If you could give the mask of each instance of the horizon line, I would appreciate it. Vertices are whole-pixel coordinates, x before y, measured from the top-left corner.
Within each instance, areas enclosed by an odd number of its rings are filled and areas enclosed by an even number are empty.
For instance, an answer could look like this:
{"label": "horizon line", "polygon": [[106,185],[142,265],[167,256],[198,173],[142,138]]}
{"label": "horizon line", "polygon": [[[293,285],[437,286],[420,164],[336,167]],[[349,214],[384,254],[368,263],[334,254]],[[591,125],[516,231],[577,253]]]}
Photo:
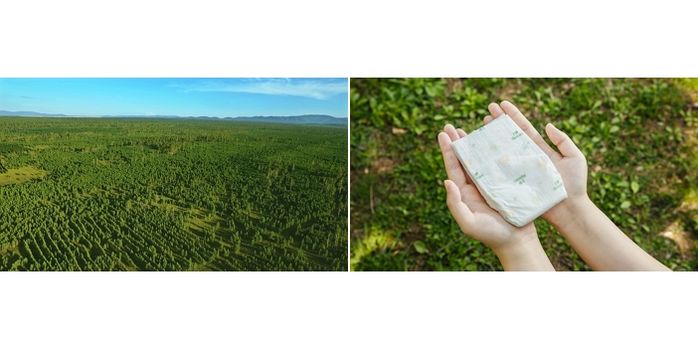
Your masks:
{"label": "horizon line", "polygon": [[[253,115],[228,115],[224,116],[208,115],[188,115],[166,114],[91,114],[87,115],[37,112],[30,110],[12,110],[0,109],[0,116],[23,116],[64,117],[78,117],[82,118],[99,117],[136,117],[165,118],[169,117],[190,118],[204,117],[213,118],[239,118],[262,117],[291,117],[314,116],[325,116],[340,119],[348,119],[348,115],[340,116],[327,114],[315,113],[292,114],[280,115],[265,115],[261,114]],[[1,114],[2,112],[13,113],[36,113],[34,114],[27,115],[17,114]]]}

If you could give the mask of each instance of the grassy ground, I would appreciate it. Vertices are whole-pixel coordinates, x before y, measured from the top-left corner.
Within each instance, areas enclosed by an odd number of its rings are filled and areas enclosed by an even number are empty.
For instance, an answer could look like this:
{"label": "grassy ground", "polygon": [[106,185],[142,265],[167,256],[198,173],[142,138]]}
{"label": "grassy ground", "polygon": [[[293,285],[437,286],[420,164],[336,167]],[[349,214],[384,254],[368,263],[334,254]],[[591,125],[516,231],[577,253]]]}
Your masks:
{"label": "grassy ground", "polygon": [[[541,132],[546,122],[552,122],[572,136],[589,160],[589,196],[613,221],[642,247],[669,267],[676,270],[698,270],[698,173],[698,116],[698,79],[351,79],[351,264],[352,270],[500,270],[501,266],[492,252],[477,241],[464,237],[447,211],[442,183],[446,176],[435,136],[447,121],[470,131],[480,126],[489,102],[507,99],[513,101]],[[585,270],[589,269],[558,233],[540,219],[536,224],[541,241],[557,270]]]}
{"label": "grassy ground", "polygon": [[25,167],[21,167],[16,169],[9,169],[5,172],[0,174],[0,186],[23,183],[29,181],[33,179],[39,179],[44,177],[48,174],[46,171],[30,166]]}

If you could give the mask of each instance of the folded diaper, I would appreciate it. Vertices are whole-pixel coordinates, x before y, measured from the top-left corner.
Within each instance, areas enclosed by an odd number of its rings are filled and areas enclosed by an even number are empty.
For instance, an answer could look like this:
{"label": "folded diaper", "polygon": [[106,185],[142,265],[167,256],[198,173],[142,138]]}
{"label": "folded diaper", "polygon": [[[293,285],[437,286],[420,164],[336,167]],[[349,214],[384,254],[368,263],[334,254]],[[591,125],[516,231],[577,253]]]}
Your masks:
{"label": "folded diaper", "polygon": [[452,148],[468,174],[490,207],[499,212],[505,220],[516,226],[521,227],[529,223],[567,197],[562,178],[549,158],[513,121],[509,116],[503,114],[479,129],[452,143]]}

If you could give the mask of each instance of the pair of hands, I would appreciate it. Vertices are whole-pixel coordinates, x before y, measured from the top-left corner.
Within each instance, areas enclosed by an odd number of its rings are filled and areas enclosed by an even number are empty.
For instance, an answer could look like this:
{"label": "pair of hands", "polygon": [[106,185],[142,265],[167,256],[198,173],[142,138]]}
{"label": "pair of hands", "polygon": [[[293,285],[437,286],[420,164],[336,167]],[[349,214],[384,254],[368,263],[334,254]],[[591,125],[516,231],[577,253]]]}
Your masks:
{"label": "pair of hands", "polygon": [[[451,143],[466,135],[465,131],[448,124],[438,136],[438,140],[443,156],[448,178],[444,183],[447,193],[447,202],[449,210],[463,232],[468,235],[481,241],[498,255],[503,264],[508,253],[520,253],[531,247],[542,250],[534,225],[531,223],[521,228],[513,226],[503,219],[499,213],[490,208],[475,186],[464,171],[451,147]],[[542,217],[555,226],[565,223],[576,203],[588,200],[586,187],[587,177],[587,166],[585,157],[569,137],[551,124],[546,125],[545,132],[558,151],[549,146],[525,116],[510,102],[504,100],[501,104],[491,103],[488,107],[490,114],[484,118],[485,125],[503,113],[507,114],[522,130],[530,138],[549,156],[563,179],[568,198],[545,213]]]}

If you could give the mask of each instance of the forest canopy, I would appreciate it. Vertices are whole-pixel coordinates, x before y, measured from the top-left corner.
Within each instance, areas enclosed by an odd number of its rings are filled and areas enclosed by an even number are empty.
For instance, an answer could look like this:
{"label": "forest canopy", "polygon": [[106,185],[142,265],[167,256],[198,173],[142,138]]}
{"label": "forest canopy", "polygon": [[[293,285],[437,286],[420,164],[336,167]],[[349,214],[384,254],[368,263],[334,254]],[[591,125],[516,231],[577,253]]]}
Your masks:
{"label": "forest canopy", "polygon": [[0,117],[0,270],[347,270],[347,129],[343,126],[293,125],[202,120]]}

